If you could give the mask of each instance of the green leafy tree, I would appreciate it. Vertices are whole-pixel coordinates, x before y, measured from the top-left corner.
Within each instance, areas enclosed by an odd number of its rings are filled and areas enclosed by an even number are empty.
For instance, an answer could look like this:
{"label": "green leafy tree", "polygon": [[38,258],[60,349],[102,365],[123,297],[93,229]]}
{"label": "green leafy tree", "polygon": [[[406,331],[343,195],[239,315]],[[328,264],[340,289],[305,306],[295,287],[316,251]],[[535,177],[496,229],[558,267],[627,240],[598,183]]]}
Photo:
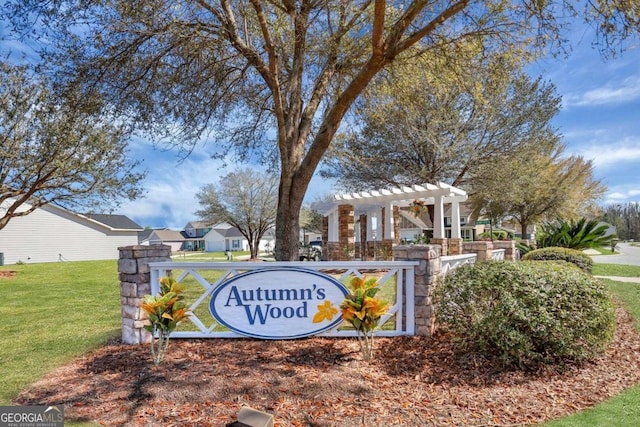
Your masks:
{"label": "green leafy tree", "polygon": [[300,226],[309,231],[318,232],[322,232],[323,220],[323,216],[316,211],[308,207],[303,206],[301,210]]}
{"label": "green leafy tree", "polygon": [[257,153],[276,159],[280,170],[276,227],[277,259],[297,259],[300,208],[311,179],[351,106],[378,75],[393,63],[436,51],[452,62],[465,59],[456,57],[454,46],[472,39],[486,51],[514,51],[527,58],[535,49],[559,44],[562,24],[567,16],[582,15],[587,21],[596,22],[604,42],[616,42],[638,32],[638,14],[632,4],[608,0],[586,2],[579,11],[573,1],[426,1],[388,2],[384,0],[301,0],[263,1],[258,0],[136,1],[7,0],[0,16],[12,24],[15,32],[23,37],[43,37],[43,65],[53,67],[63,88],[68,81],[78,81],[86,88],[99,89],[116,112],[153,138],[182,146],[187,151],[214,129],[222,155],[233,146],[242,157]]}
{"label": "green leafy tree", "polygon": [[203,187],[197,195],[201,209],[195,213],[205,221],[211,223],[226,222],[239,229],[240,233],[248,240],[251,259],[258,257],[259,243],[265,233],[274,227],[277,208],[277,177],[272,174],[268,174],[248,168],[244,168],[223,176],[218,184],[209,184]]}
{"label": "green leafy tree", "polygon": [[599,217],[602,221],[606,222],[616,227],[618,237],[623,240],[627,240],[631,239],[636,240],[640,240],[640,203],[636,202],[631,202],[624,204],[612,204],[601,208],[601,213]]}
{"label": "green leafy tree", "polygon": [[464,65],[464,69],[453,69],[452,65],[437,58],[419,58],[411,63],[392,67],[392,78],[380,78],[381,82],[368,90],[357,105],[355,121],[362,124],[350,133],[340,135],[329,154],[326,168],[322,171],[324,175],[336,178],[342,186],[355,191],[442,181],[474,193],[487,172],[499,171],[502,161],[520,153],[524,145],[537,146],[540,140],[549,140],[548,135],[555,132],[550,122],[559,110],[560,100],[553,85],[529,78],[520,71],[518,62],[505,53],[486,59],[471,46],[462,53],[471,57]]}
{"label": "green leafy tree", "polygon": [[135,172],[140,163],[132,160],[127,151],[126,133],[104,115],[104,107],[96,97],[85,94],[81,99],[78,93],[68,92],[66,97],[55,96],[48,81],[31,73],[27,67],[0,63],[0,229],[4,228],[12,218],[27,215],[43,205],[54,203],[77,211],[82,209],[96,212],[103,212],[118,204],[123,199],[135,199],[141,195],[140,181],[144,178],[144,173]]}
{"label": "green leafy tree", "polygon": [[564,146],[557,144],[554,140],[548,141],[541,140],[538,149],[527,149],[508,159],[504,159],[493,170],[489,170],[481,179],[481,191],[477,191],[471,199],[473,210],[489,212],[493,219],[502,218],[512,219],[519,224],[522,236],[526,235],[529,226],[550,219],[560,217],[577,218],[597,202],[605,191],[605,187],[593,177],[593,166],[591,161],[586,161],[580,156],[564,157]]}

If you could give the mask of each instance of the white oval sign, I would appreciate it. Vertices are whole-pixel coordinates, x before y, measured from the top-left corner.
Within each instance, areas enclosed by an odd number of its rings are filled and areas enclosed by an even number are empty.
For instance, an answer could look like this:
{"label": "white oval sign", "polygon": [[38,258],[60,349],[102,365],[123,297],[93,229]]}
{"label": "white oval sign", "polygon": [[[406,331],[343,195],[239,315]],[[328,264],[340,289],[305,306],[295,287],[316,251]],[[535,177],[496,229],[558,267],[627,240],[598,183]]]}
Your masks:
{"label": "white oval sign", "polygon": [[332,277],[313,270],[298,268],[282,268],[262,269],[243,273],[226,281],[215,289],[211,297],[209,308],[212,315],[219,323],[242,335],[266,339],[292,339],[314,335],[336,327],[342,320],[339,307],[348,291],[344,285]]}

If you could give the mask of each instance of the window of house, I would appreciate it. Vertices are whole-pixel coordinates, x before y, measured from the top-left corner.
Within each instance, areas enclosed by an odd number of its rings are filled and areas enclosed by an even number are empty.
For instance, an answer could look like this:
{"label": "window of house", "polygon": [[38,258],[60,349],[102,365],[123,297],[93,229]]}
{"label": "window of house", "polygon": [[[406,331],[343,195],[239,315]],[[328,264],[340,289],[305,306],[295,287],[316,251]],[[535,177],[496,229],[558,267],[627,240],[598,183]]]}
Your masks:
{"label": "window of house", "polygon": [[[463,240],[472,240],[472,230],[470,229],[461,229],[461,233],[460,235]],[[445,232],[445,236],[446,238],[450,238],[452,237],[452,233],[451,229],[446,229]]]}
{"label": "window of house", "polygon": [[232,240],[232,248],[235,249],[240,249],[241,247],[241,241],[239,240]]}
{"label": "window of house", "polygon": [[[452,217],[446,217],[444,218],[445,226],[450,227],[452,224]],[[463,216],[461,216],[460,219],[460,225],[466,225],[467,221],[467,217]]]}

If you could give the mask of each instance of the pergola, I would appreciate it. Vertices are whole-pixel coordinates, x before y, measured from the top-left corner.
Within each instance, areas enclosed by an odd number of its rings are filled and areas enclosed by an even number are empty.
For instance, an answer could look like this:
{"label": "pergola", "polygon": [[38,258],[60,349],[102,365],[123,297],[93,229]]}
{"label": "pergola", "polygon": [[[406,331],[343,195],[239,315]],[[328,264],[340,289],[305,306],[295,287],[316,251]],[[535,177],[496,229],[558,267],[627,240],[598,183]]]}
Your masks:
{"label": "pergola", "polygon": [[[396,241],[398,237],[394,235],[399,215],[397,213],[399,208],[409,206],[418,201],[423,205],[434,205],[433,230],[433,238],[445,239],[444,204],[451,204],[451,238],[461,238],[460,221],[460,202],[467,200],[467,193],[463,190],[444,183],[439,182],[435,184],[425,184],[343,194],[336,194],[333,201],[316,203],[312,207],[327,218],[327,242],[345,242],[345,230],[349,230],[345,224],[355,224],[353,217],[366,218],[366,240],[383,241]],[[350,233],[352,238],[365,233],[354,233],[353,226]],[[351,209],[341,209],[341,207],[351,207]],[[363,227],[363,223],[358,223],[358,227]],[[351,219],[345,217],[350,215]]]}

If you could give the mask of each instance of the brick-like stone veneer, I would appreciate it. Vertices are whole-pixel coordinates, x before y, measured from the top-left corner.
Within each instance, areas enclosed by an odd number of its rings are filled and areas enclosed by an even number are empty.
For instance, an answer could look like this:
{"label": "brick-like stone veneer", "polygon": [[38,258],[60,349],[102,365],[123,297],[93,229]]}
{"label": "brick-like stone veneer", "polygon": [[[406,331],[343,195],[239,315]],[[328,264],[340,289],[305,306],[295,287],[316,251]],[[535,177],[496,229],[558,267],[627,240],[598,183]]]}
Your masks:
{"label": "brick-like stone veneer", "polygon": [[512,240],[503,240],[505,241],[498,240],[494,240],[493,245],[494,249],[505,249],[505,260],[511,261],[515,261],[519,259],[519,253],[516,248],[516,242]]}
{"label": "brick-like stone veneer", "polygon": [[449,249],[448,240],[450,239],[444,238],[437,238],[434,237],[430,238],[429,243],[435,245],[439,245],[441,248],[441,256],[445,256],[449,255]]}
{"label": "brick-like stone veneer", "polygon": [[335,260],[352,260],[355,253],[355,228],[354,209],[351,204],[338,205],[339,221],[339,240],[340,250],[339,257]]}
{"label": "brick-like stone veneer", "polygon": [[436,325],[435,312],[432,298],[438,279],[441,269],[441,247],[438,245],[398,245],[393,248],[393,252],[394,260],[401,261],[418,261],[419,265],[415,269],[414,277],[415,285],[414,293],[415,309],[415,335],[422,336],[429,336],[434,333]]}
{"label": "brick-like stone veneer", "polygon": [[463,253],[477,253],[477,261],[490,260],[492,259],[493,242],[489,241],[473,241],[469,242],[463,242]]}
{"label": "brick-like stone veneer", "polygon": [[449,249],[449,254],[452,255],[459,255],[463,253],[463,239],[461,238],[450,238],[448,243]]}
{"label": "brick-like stone veneer", "polygon": [[147,246],[137,245],[118,248],[119,252],[118,270],[120,283],[122,326],[122,341],[126,344],[140,344],[150,342],[152,338],[150,333],[144,329],[145,319],[144,312],[139,308],[139,304],[143,297],[151,292],[149,262],[171,261],[171,247],[164,245],[153,245]]}

